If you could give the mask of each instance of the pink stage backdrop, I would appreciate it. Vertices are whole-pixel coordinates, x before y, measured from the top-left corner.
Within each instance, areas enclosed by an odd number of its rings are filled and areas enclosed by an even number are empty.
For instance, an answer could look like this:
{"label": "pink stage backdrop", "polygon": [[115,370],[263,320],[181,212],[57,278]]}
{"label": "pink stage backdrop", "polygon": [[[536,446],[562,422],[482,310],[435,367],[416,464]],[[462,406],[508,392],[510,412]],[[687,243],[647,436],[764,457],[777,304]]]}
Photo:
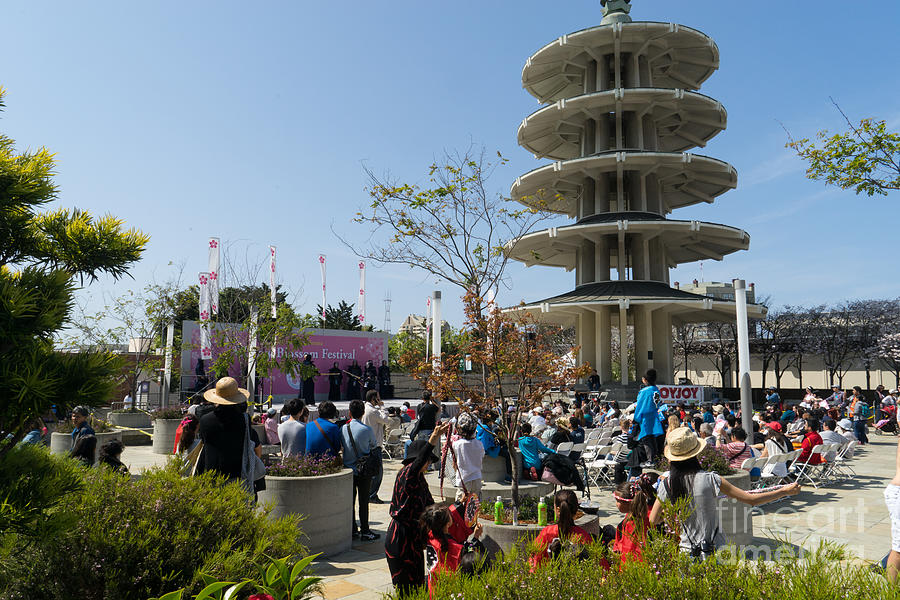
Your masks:
{"label": "pink stage backdrop", "polygon": [[[388,333],[356,332],[336,330],[322,330],[318,329],[311,332],[309,344],[297,355],[300,360],[304,354],[309,353],[313,362],[322,374],[316,378],[315,392],[318,400],[327,398],[329,387],[326,373],[336,361],[340,369],[347,370],[354,359],[362,366],[371,359],[377,367],[383,360],[388,360]],[[190,349],[182,352],[181,370],[183,375],[193,375],[199,356],[200,329],[199,323],[192,321],[183,321],[183,339],[190,344]],[[277,396],[296,396],[302,384],[300,380],[276,371],[272,374],[273,394]],[[240,373],[240,365],[236,362],[229,370],[229,375],[239,377],[242,382],[247,373]],[[276,352],[280,358],[288,350],[282,346],[276,346]],[[213,357],[218,356],[220,350],[214,342],[217,336],[213,335]],[[346,389],[348,377],[345,373],[341,388]],[[265,383],[265,391],[269,394],[269,379]],[[207,372],[213,361],[206,361]],[[262,348],[258,351],[265,353],[268,349]],[[213,326],[221,328],[225,325],[221,325]]]}

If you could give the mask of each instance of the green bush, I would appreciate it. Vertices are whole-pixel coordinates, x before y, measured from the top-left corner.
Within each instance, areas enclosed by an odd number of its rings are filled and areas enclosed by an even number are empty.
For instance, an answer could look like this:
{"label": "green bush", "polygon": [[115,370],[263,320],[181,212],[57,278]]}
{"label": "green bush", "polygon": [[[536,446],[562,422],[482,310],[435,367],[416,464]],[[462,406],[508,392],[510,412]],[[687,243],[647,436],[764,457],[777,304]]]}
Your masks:
{"label": "green bush", "polygon": [[70,518],[65,512],[52,510],[70,495],[82,489],[82,471],[74,462],[60,456],[51,455],[45,447],[27,444],[16,446],[0,458],[0,532],[12,532],[24,537],[37,537],[53,534],[70,523]]}
{"label": "green bush", "polygon": [[[645,550],[645,563],[629,562],[621,564],[599,544],[589,547],[589,558],[583,560],[561,559],[546,562],[532,574],[527,558],[513,551],[479,576],[439,575],[434,580],[434,599],[472,600],[516,600],[527,598],[546,600],[622,600],[626,599],[681,600],[695,599],[736,600],[833,600],[837,598],[865,600],[898,600],[900,591],[865,566],[848,559],[838,547],[823,546],[802,556],[783,557],[777,562],[728,560],[727,548],[719,558],[697,563],[685,555],[669,540],[657,538]],[[422,589],[414,598],[425,600],[429,598],[428,592]]]}
{"label": "green bush", "polygon": [[143,600],[181,587],[196,594],[202,587],[201,572],[220,579],[236,581],[259,576],[252,564],[265,556],[301,555],[306,551],[298,542],[298,519],[286,518],[275,521],[250,505],[242,489],[210,474],[183,479],[174,467],[147,472],[137,481],[105,469],[84,470],[85,489],[59,509],[72,519],[73,525],[56,536],[31,540],[4,536],[5,555],[0,556],[0,598],[6,600]]}

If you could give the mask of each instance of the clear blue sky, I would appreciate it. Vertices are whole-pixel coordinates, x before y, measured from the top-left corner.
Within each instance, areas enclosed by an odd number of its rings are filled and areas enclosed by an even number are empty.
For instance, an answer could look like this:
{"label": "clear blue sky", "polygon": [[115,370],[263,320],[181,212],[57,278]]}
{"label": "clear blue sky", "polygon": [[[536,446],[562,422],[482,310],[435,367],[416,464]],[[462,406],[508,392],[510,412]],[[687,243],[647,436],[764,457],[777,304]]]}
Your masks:
{"label": "clear blue sky", "polygon": [[[600,23],[600,1],[471,0],[449,3],[396,0],[389,2],[292,2],[19,2],[4,6],[0,82],[9,91],[0,129],[24,147],[46,146],[57,154],[61,204],[119,216],[153,236],[147,253],[126,283],[101,282],[86,293],[119,292],[171,276],[171,263],[184,265],[187,280],[206,267],[206,236],[237,242],[264,261],[268,243],[278,245],[280,281],[295,293],[299,310],[312,312],[320,298],[317,252],[329,258],[329,302],[357,299],[356,260],[332,237],[331,224],[353,236],[365,234],[348,222],[365,200],[363,162],[409,181],[421,180],[432,157],[446,149],[465,148],[473,141],[512,159],[491,181],[497,193],[506,193],[516,176],[542,164],[516,145],[516,127],[538,104],[521,88],[520,71],[529,54],[561,35]],[[699,152],[731,162],[739,171],[739,189],[722,196],[715,204],[679,210],[672,217],[713,221],[745,228],[752,236],[750,251],[702,264],[704,280],[748,279],[778,304],[833,302],[849,297],[900,297],[894,264],[898,196],[870,199],[805,180],[803,165],[787,151],[781,121],[798,137],[843,124],[828,98],[832,95],[852,118],[876,116],[900,126],[900,79],[895,54],[900,5],[896,0],[770,2],[634,0],[634,20],[672,21],[700,29],[718,41],[722,66],[701,91],[722,101],[729,113],[729,128]],[[391,293],[393,330],[409,312],[421,312],[434,282],[420,273],[394,267],[369,270],[369,319],[382,326],[384,294]],[[574,288],[573,272],[512,266],[512,289],[500,293],[503,304],[542,298]],[[445,315],[456,326],[462,321],[457,292],[444,285]],[[698,263],[674,271],[673,279],[685,282],[701,276]]]}

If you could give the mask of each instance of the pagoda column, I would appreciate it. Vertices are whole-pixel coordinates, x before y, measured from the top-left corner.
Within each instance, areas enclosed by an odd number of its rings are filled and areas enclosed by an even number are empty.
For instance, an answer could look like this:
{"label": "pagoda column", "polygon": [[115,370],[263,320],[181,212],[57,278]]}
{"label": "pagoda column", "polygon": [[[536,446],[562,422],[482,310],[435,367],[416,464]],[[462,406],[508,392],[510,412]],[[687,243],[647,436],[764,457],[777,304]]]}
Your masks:
{"label": "pagoda column", "polygon": [[647,305],[633,307],[633,311],[636,375],[638,378],[648,369],[653,367],[654,363],[654,359],[650,359],[648,353],[652,352],[654,347],[652,333],[652,311]]}
{"label": "pagoda column", "polygon": [[579,315],[578,324],[578,337],[577,342],[580,347],[577,363],[582,364],[586,362],[590,363],[592,367],[600,369],[597,366],[597,322],[596,313],[590,309],[586,309]]}
{"label": "pagoda column", "polygon": [[627,385],[629,381],[628,344],[627,332],[628,328],[627,312],[628,300],[619,300],[619,324],[620,376],[620,384]]}
{"label": "pagoda column", "polygon": [[659,310],[653,319],[651,330],[652,334],[653,347],[657,349],[654,353],[654,364],[658,374],[660,383],[674,383],[673,374],[673,346],[671,341],[672,331],[672,326],[671,315],[663,310]]}
{"label": "pagoda column", "polygon": [[611,349],[611,309],[607,306],[602,306],[597,309],[596,323],[597,329],[597,369],[602,383],[608,383],[612,381]]}

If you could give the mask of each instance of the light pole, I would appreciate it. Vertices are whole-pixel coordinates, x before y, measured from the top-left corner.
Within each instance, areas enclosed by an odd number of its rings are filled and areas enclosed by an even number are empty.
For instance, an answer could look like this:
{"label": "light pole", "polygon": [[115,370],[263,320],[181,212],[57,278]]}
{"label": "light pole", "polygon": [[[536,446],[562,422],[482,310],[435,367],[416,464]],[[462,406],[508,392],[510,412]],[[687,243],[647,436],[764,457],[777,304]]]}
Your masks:
{"label": "light pole", "polygon": [[753,430],[753,422],[752,417],[753,411],[750,372],[749,330],[748,323],[746,289],[746,281],[739,279],[733,279],[733,285],[735,294],[736,306],[738,353],[738,366],[742,421],[742,426],[749,435]]}

